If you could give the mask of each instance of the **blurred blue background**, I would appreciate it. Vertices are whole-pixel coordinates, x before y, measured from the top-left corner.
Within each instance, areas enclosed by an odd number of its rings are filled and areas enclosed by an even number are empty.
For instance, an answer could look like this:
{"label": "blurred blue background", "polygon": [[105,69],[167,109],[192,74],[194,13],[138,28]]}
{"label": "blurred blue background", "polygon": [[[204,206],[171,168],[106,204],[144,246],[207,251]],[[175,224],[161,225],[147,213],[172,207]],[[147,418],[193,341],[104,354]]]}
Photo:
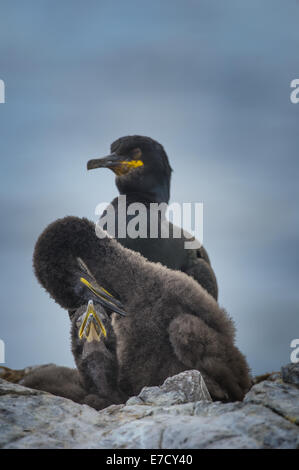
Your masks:
{"label": "blurred blue background", "polygon": [[219,282],[220,302],[234,318],[237,326],[237,344],[246,355],[254,374],[274,370],[290,360],[290,341],[299,337],[298,240],[298,172],[299,106],[290,102],[290,81],[299,77],[299,3],[295,0],[196,0],[133,1],[69,0],[1,0],[0,7],[0,77],[6,83],[6,103],[0,105],[1,208],[0,271],[1,305],[0,336],[6,343],[6,365],[15,368],[50,362],[73,366],[70,348],[68,316],[37,283],[32,270],[32,252],[38,235],[50,221],[68,214],[88,217],[95,220],[94,209],[99,202],[110,201],[117,193],[110,170],[86,171],[87,159],[108,154],[110,142],[126,134],[148,135],[165,145],[173,170],[171,202],[204,201],[204,240]]}

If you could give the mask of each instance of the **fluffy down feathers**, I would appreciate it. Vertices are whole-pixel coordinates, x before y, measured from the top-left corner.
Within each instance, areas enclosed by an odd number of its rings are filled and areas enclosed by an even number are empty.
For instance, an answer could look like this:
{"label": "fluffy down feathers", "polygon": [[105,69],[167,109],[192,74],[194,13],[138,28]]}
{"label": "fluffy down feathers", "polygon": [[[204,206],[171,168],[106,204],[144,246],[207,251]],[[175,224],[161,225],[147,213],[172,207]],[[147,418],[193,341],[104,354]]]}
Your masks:
{"label": "fluffy down feathers", "polygon": [[[96,235],[94,226],[89,220],[72,217],[67,217],[50,224],[38,239],[34,254],[34,268],[38,279],[56,301],[65,309],[76,308],[87,301],[88,294],[79,281],[80,273],[76,257],[81,257],[99,284],[118,298],[127,312],[127,316],[122,318],[113,313],[113,327],[116,339],[117,366],[115,370],[117,393],[129,396],[138,394],[143,386],[159,385],[168,377],[187,369],[198,369],[203,375],[213,399],[226,401],[241,400],[250,386],[249,369],[244,357],[234,344],[235,329],[232,321],[225,311],[221,309],[214,298],[192,278],[184,273],[171,270],[157,263],[151,263],[139,254],[121,246],[118,242],[110,238],[99,239]],[[88,373],[94,378],[103,374],[102,367],[111,367],[95,360]],[[106,395],[104,386],[100,393]]]}

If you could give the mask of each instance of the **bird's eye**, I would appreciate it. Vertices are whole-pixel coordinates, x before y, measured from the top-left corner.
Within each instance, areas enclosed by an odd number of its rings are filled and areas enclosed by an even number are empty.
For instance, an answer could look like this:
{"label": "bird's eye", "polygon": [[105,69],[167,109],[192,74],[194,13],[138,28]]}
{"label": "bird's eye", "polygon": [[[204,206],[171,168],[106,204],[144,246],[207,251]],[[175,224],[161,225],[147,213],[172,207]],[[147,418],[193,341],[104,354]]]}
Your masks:
{"label": "bird's eye", "polygon": [[131,158],[132,157],[135,159],[140,158],[142,154],[142,152],[140,148],[135,148],[133,149],[132,149],[130,153],[131,154]]}

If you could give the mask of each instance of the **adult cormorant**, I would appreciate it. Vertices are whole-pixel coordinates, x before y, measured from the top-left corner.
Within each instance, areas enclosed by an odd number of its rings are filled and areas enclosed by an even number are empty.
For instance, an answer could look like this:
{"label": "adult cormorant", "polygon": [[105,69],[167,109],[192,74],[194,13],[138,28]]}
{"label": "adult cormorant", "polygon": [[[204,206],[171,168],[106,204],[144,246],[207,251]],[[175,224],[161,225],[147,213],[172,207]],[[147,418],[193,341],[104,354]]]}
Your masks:
{"label": "adult cormorant", "polygon": [[[94,224],[86,219],[68,217],[56,221],[48,226],[37,241],[34,254],[34,266],[36,275],[42,285],[61,306],[73,312],[72,328],[73,350],[80,374],[96,396],[110,398],[110,403],[120,402],[121,398],[136,395],[145,386],[160,385],[168,377],[188,369],[198,369],[202,374],[213,399],[225,401],[241,400],[250,387],[249,370],[245,359],[234,344],[234,326],[232,320],[207,291],[191,277],[183,273],[149,261],[139,254],[122,246],[115,240],[109,237],[98,239]],[[93,327],[91,332],[87,318],[91,313]],[[119,312],[112,314],[112,325],[107,314],[114,310]],[[97,305],[96,315],[92,314],[93,305]],[[91,310],[88,315],[88,304]]]}
{"label": "adult cormorant", "polygon": [[[127,235],[126,229],[136,214],[128,214],[125,221],[127,227],[122,227],[119,234],[119,214],[118,210],[121,204],[118,196],[111,202],[116,216],[114,237],[124,246],[140,253],[150,261],[159,262],[172,269],[180,270],[191,276],[198,282],[217,300],[218,294],[217,282],[207,253],[203,246],[196,249],[184,249],[185,238],[182,229],[177,239],[174,233],[174,225],[166,220],[165,213],[166,207],[160,212],[156,238],[150,237],[150,214],[153,210],[150,205],[154,203],[167,205],[170,197],[170,182],[172,170],[169,163],[167,155],[162,145],[149,137],[139,136],[127,136],[118,139],[111,144],[111,154],[103,158],[90,160],[87,164],[87,169],[102,168],[110,168],[116,175],[116,185],[121,195],[126,195],[126,204],[125,211],[133,203],[142,203],[147,209],[147,218],[146,237],[133,238]],[[103,213],[102,218],[112,217],[112,225],[114,221],[114,214],[110,215],[108,209]],[[164,238],[161,234],[169,231],[169,238]],[[109,222],[105,228],[109,231]]]}

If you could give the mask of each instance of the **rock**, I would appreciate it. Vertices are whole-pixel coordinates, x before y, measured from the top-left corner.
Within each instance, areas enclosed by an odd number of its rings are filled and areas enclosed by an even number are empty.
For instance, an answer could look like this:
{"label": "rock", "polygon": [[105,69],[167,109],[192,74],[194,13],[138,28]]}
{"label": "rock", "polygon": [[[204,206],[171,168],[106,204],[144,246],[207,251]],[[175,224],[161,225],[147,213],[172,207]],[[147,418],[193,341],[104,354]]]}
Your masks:
{"label": "rock", "polygon": [[187,449],[196,448],[205,449],[224,448],[228,449],[267,448],[299,448],[298,406],[299,402],[299,390],[295,385],[267,380],[256,384],[246,396],[243,402],[227,403],[211,402],[200,373],[196,371],[187,371],[167,379],[161,387],[145,387],[137,397],[130,398],[125,405],[113,405],[99,412],[85,405],[80,405],[66,399],[43,392],[29,389],[19,385],[0,380],[0,448],[96,448],[117,449],[121,448],[174,449]]}
{"label": "rock", "polygon": [[210,395],[200,372],[196,370],[188,370],[177,375],[166,379],[162,386],[148,387],[144,387],[138,396],[130,398],[127,402],[128,405],[139,404],[164,405],[168,406],[203,400],[212,401]]}
{"label": "rock", "polygon": [[281,373],[283,381],[287,383],[293,384],[299,386],[299,362],[297,363],[291,363],[281,368]]}
{"label": "rock", "polygon": [[263,381],[268,380],[269,381],[282,382],[281,372],[272,372],[270,373],[268,373],[253,377],[252,381],[253,385]]}
{"label": "rock", "polygon": [[296,388],[283,383],[274,383],[270,381],[265,381],[259,383],[251,388],[244,399],[244,403],[251,403],[260,404],[272,410],[293,423],[299,424],[299,390]]}
{"label": "rock", "polygon": [[48,393],[29,389],[19,385],[10,383],[0,379],[0,448],[67,448],[76,447],[77,442],[80,442],[80,446],[87,447],[93,432],[98,421],[98,416],[96,411],[84,405],[79,405],[69,400],[54,396]]}

